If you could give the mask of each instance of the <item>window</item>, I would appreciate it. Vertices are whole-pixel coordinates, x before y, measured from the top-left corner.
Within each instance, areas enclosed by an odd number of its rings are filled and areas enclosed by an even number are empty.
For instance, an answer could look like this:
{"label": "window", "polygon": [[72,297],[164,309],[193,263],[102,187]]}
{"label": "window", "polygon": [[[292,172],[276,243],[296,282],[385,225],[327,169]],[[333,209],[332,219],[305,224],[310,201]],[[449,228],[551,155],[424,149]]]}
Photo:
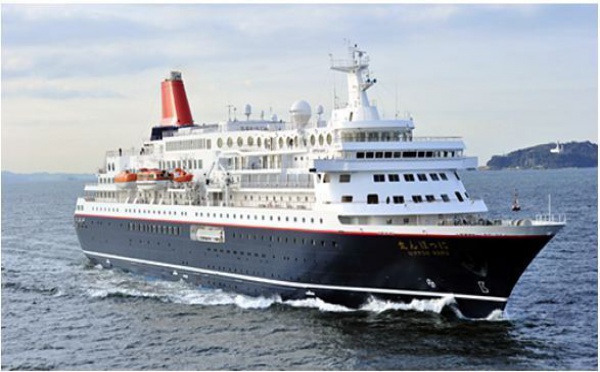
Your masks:
{"label": "window", "polygon": [[439,175],[441,179],[445,181],[448,180],[448,179],[445,173],[440,173]]}
{"label": "window", "polygon": [[407,151],[406,153],[405,151],[403,157],[406,158],[415,158],[416,156],[416,152],[412,151]]}
{"label": "window", "polygon": [[323,177],[323,183],[329,183],[330,181],[330,175],[327,173],[325,173]]}
{"label": "window", "polygon": [[399,182],[399,175],[397,174],[389,174],[388,177],[389,182]]}
{"label": "window", "polygon": [[393,155],[394,158],[400,158],[401,156],[401,152],[394,152]]}
{"label": "window", "polygon": [[427,202],[434,202],[435,200],[435,199],[434,195],[426,195],[426,198]]}
{"label": "window", "polygon": [[357,152],[357,159],[364,159],[365,157],[365,153],[363,152]]}
{"label": "window", "polygon": [[349,203],[353,201],[353,196],[349,195],[345,195],[341,197],[341,202],[344,203]]}
{"label": "window", "polygon": [[410,182],[414,182],[415,180],[414,175],[412,174],[404,174],[404,177],[405,181]]}
{"label": "window", "polygon": [[376,152],[375,154],[375,158],[383,158],[383,152]]}
{"label": "window", "polygon": [[394,204],[403,204],[404,202],[404,197],[402,196],[393,196],[393,200]]}
{"label": "window", "polygon": [[372,159],[374,157],[374,153],[372,152],[366,152],[366,158],[368,159]]}
{"label": "window", "polygon": [[385,152],[384,155],[385,158],[392,158],[392,152]]}
{"label": "window", "polygon": [[421,203],[423,200],[421,195],[413,195],[412,198],[413,202],[417,203]]}
{"label": "window", "polygon": [[449,202],[450,200],[447,194],[442,194],[441,197],[444,202]]}
{"label": "window", "polygon": [[457,172],[455,171],[454,170],[454,174],[457,180],[460,180],[460,178]]}
{"label": "window", "polygon": [[367,204],[378,204],[378,195],[376,194],[368,194],[367,197]]}
{"label": "window", "polygon": [[339,182],[342,183],[349,183],[351,179],[351,175],[349,174],[340,174],[339,177]]}
{"label": "window", "polygon": [[439,181],[439,178],[437,174],[435,173],[430,173],[429,175],[432,181]]}
{"label": "window", "polygon": [[385,175],[381,174],[377,174],[373,175],[374,182],[385,182]]}
{"label": "window", "polygon": [[456,191],[455,194],[457,198],[460,201],[458,202],[463,202],[464,200],[461,194],[459,193],[461,192]]}
{"label": "window", "polygon": [[427,179],[426,174],[417,174],[419,181],[427,181]]}

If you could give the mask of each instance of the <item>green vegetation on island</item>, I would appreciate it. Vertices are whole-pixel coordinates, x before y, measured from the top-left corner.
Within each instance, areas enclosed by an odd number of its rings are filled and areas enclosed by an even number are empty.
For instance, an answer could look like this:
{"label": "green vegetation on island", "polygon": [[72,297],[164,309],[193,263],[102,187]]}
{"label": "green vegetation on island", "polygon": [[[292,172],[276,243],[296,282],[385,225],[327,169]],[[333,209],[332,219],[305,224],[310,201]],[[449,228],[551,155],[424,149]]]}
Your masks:
{"label": "green vegetation on island", "polygon": [[598,145],[588,141],[583,142],[553,143],[539,145],[514,151],[506,155],[498,156],[493,156],[487,163],[487,168],[492,169],[504,169],[508,168],[519,169],[549,169],[578,167],[597,167],[598,161]]}

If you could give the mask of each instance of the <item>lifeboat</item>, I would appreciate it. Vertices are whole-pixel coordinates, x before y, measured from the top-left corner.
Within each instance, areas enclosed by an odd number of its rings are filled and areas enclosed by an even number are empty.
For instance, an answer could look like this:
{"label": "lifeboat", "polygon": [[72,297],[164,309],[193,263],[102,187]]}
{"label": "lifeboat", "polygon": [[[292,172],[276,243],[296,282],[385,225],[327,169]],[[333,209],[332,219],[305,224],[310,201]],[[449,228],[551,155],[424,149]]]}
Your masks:
{"label": "lifeboat", "polygon": [[191,182],[193,178],[193,174],[188,173],[184,170],[180,168],[176,168],[174,171],[173,176],[173,181],[178,183],[182,183]]}
{"label": "lifeboat", "polygon": [[136,185],[142,190],[158,190],[166,188],[171,179],[171,174],[164,170],[158,169],[149,169],[143,168],[138,171],[137,176],[137,180]]}
{"label": "lifeboat", "polygon": [[132,172],[128,170],[126,170],[119,173],[119,174],[114,177],[114,182],[118,189],[126,189],[135,187],[137,179],[137,174]]}

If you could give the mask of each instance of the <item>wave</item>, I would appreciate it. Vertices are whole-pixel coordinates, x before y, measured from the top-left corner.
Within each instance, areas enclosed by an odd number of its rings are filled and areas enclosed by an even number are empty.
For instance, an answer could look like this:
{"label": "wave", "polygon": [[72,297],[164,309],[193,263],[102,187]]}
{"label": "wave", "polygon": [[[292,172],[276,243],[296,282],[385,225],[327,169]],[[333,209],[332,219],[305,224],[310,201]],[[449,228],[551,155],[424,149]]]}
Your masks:
{"label": "wave", "polygon": [[[322,312],[342,313],[361,312],[380,313],[388,311],[406,311],[429,312],[440,314],[447,307],[454,309],[455,299],[450,296],[433,299],[413,300],[409,303],[387,301],[372,298],[360,308],[351,308],[341,305],[326,302],[318,297],[292,300],[282,300],[279,296],[267,297],[260,296],[256,297],[233,293],[217,289],[197,287],[183,281],[176,282],[157,280],[141,281],[134,277],[126,274],[113,272],[110,276],[99,277],[93,287],[87,289],[87,293],[90,297],[99,299],[110,298],[128,298],[149,299],[167,303],[172,303],[188,305],[215,306],[233,305],[243,309],[266,309],[276,304],[298,308],[316,309]],[[466,319],[459,312],[457,316]],[[491,319],[496,319],[497,314]]]}

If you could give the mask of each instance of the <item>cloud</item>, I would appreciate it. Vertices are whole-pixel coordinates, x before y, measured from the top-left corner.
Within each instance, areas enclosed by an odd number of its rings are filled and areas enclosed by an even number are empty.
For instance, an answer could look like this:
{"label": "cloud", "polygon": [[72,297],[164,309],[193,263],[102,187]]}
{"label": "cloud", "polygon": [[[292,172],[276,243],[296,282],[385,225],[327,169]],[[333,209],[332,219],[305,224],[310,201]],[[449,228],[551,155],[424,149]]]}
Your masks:
{"label": "cloud", "polygon": [[[225,5],[217,4],[156,5],[2,5],[2,135],[4,160],[21,159],[28,154],[15,146],[5,150],[4,145],[36,136],[38,145],[53,135],[81,136],[80,142],[92,142],[85,130],[102,127],[104,138],[94,138],[95,163],[102,149],[114,147],[116,138],[124,148],[147,138],[148,128],[160,119],[159,81],[172,69],[182,69],[195,120],[209,122],[227,118],[227,104],[237,105],[239,113],[247,102],[255,112],[275,113],[285,120],[290,103],[303,98],[313,105],[323,104],[329,113],[335,84],[339,96],[345,96],[345,78],[329,69],[329,52],[337,58],[346,56],[345,39],[361,44],[371,55],[373,73],[379,82],[369,93],[389,118],[395,114],[395,90],[399,96],[399,112],[411,111],[417,123],[417,135],[437,134],[463,134],[469,149],[484,159],[495,152],[501,141],[489,141],[528,127],[520,141],[557,140],[561,132],[581,138],[597,133],[597,6],[532,5],[502,5],[296,4]],[[80,169],[91,168],[83,147],[76,159],[54,160],[55,167],[80,161]],[[26,130],[35,127],[34,134]]]}

